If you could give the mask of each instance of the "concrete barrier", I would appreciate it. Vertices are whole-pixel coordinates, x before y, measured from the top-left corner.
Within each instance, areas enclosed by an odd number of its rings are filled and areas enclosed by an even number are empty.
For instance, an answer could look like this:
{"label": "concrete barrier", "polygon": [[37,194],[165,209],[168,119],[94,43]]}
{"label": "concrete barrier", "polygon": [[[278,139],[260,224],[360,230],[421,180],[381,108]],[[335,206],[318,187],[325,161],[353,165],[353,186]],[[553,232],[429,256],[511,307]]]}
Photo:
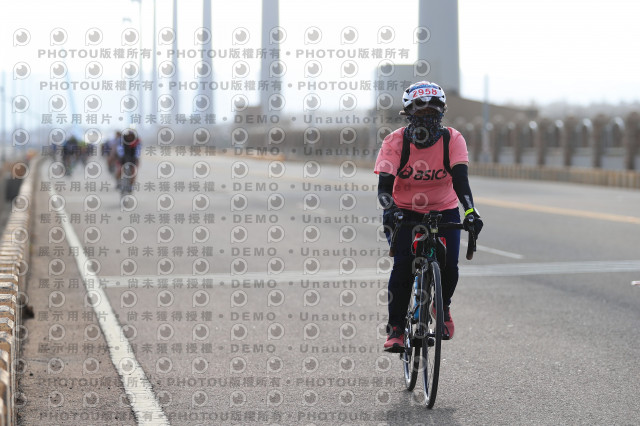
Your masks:
{"label": "concrete barrier", "polygon": [[546,180],[549,181],[619,187],[633,189],[640,189],[640,173],[632,171],[595,169],[591,168],[563,167],[533,166],[517,164],[508,165],[504,164],[480,163],[470,163],[470,174],[480,176],[513,179]]}
{"label": "concrete barrier", "polygon": [[16,198],[12,202],[12,210],[5,227],[0,238],[0,425],[12,425],[16,424],[15,402],[17,390],[17,361],[20,352],[19,337],[23,319],[22,312],[27,307],[26,282],[30,250],[30,231],[32,227],[31,208],[39,158],[31,158],[27,171],[20,169],[20,176],[11,176],[23,180]]}

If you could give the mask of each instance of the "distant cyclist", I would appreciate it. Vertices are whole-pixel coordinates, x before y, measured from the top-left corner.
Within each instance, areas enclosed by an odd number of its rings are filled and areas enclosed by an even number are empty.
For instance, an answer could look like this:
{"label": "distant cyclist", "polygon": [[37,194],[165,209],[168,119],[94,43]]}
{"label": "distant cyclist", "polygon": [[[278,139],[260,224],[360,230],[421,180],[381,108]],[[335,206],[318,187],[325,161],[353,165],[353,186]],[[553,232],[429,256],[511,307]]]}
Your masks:
{"label": "distant cyclist", "polygon": [[[404,109],[401,113],[409,120],[408,125],[395,131],[386,137],[378,154],[374,170],[379,176],[378,199],[384,209],[383,222],[388,241],[395,213],[402,211],[405,220],[414,221],[420,220],[423,214],[433,210],[442,211],[442,222],[460,222],[458,200],[463,205],[465,229],[474,228],[476,235],[481,231],[483,224],[474,205],[468,178],[468,154],[465,140],[459,132],[452,128],[443,127],[441,123],[447,108],[444,90],[434,82],[422,81],[413,84],[404,91],[403,98]],[[400,351],[404,346],[404,323],[413,283],[412,263],[414,258],[411,252],[412,236],[412,227],[405,227],[398,232],[394,263],[388,285],[388,304],[389,320],[387,328],[388,336],[383,348],[388,351]],[[460,230],[443,230],[437,236],[444,237],[447,248],[446,265],[442,265],[442,279],[445,326],[443,339],[451,339],[454,334],[454,324],[449,309],[458,279],[458,261],[460,242]],[[448,144],[448,153],[443,149]]]}
{"label": "distant cyclist", "polygon": [[64,143],[62,147],[62,160],[65,167],[66,175],[71,175],[73,166],[79,154],[80,149],[78,141],[75,136],[71,135]]}
{"label": "distant cyclist", "polygon": [[141,145],[140,140],[136,131],[132,129],[127,129],[122,133],[122,137],[119,144],[116,147],[117,161],[116,177],[118,184],[118,189],[120,189],[120,182],[123,167],[127,168],[131,165],[134,166],[133,169],[128,171],[131,179],[129,183],[132,187],[135,183],[137,173],[137,169],[141,152]]}
{"label": "distant cyclist", "polygon": [[107,159],[108,168],[110,173],[115,174],[116,169],[117,155],[116,151],[117,149],[117,145],[120,143],[122,135],[120,131],[117,131],[112,139],[107,140],[102,146],[102,155],[106,157]]}

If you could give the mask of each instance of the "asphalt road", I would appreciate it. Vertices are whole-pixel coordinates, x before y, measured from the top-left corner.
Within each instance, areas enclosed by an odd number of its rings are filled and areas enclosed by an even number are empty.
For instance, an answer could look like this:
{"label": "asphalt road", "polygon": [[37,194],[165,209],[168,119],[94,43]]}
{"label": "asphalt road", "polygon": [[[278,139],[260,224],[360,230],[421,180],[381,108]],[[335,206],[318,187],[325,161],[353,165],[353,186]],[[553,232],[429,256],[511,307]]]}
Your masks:
{"label": "asphalt road", "polygon": [[[434,410],[424,409],[419,392],[405,391],[399,357],[382,352],[386,319],[386,285],[390,264],[379,228],[375,177],[370,169],[297,163],[228,156],[194,156],[187,154],[143,156],[136,199],[121,201],[106,170],[76,168],[72,177],[59,178],[50,162],[43,166],[34,207],[36,211],[29,295],[36,317],[26,323],[28,337],[23,343],[21,386],[25,401],[19,413],[22,424],[60,423],[135,424],[136,420],[177,424],[637,424],[640,413],[637,396],[640,392],[640,286],[631,283],[640,280],[640,191],[472,177],[472,188],[485,224],[474,261],[461,260],[461,278],[451,307],[456,326],[455,339],[444,343],[440,386]],[[88,247],[73,253],[71,246]]]}

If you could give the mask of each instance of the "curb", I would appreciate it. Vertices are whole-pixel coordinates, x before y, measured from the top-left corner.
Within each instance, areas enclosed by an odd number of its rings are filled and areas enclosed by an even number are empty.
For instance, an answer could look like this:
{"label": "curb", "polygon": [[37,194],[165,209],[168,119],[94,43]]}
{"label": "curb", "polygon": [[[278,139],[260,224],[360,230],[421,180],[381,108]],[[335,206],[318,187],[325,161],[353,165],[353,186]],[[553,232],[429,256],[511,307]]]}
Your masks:
{"label": "curb", "polygon": [[22,184],[18,195],[12,202],[12,209],[5,228],[0,237],[0,425],[16,425],[16,408],[18,361],[20,350],[19,344],[24,332],[22,328],[22,309],[27,308],[26,281],[30,250],[31,209],[32,205],[34,180],[41,157],[37,157],[30,160],[30,170]]}
{"label": "curb", "polygon": [[512,165],[508,165],[488,163],[472,163],[469,167],[469,174],[478,176],[514,179],[539,180],[567,183],[572,183],[605,186],[632,189],[640,189],[640,172],[634,171],[610,170],[587,168],[566,167],[566,168],[542,166]]}

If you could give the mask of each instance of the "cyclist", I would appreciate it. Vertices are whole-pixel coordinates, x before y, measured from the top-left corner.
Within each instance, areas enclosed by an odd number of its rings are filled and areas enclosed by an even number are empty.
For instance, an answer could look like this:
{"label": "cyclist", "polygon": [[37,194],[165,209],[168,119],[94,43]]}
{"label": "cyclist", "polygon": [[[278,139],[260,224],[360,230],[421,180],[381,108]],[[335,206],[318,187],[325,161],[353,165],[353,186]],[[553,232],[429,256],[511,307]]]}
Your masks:
{"label": "cyclist", "polygon": [[121,140],[122,135],[120,131],[116,131],[114,138],[107,140],[102,146],[102,153],[107,159],[108,169],[111,174],[115,174],[117,158],[117,152],[116,154],[117,146]]}
{"label": "cyclist", "polygon": [[[123,167],[127,164],[130,163],[134,165],[136,171],[139,164],[139,159],[141,151],[141,143],[136,131],[132,129],[126,129],[122,134],[122,138],[116,148],[116,152],[118,160],[117,162],[116,177],[118,184],[118,188],[119,190],[121,185],[120,181]],[[138,172],[134,172],[131,177],[130,186],[133,187]]]}
{"label": "cyclist", "polygon": [[83,166],[86,166],[89,157],[92,155],[93,145],[92,145],[88,143],[83,140],[81,140],[78,145],[78,156],[77,154],[78,159],[82,162]]}
{"label": "cyclist", "polygon": [[64,166],[66,171],[66,175],[71,175],[73,166],[79,154],[79,143],[75,136],[71,135],[64,143],[62,149],[62,158]]}
{"label": "cyclist", "polygon": [[[414,221],[420,220],[423,214],[435,210],[442,212],[442,222],[460,222],[458,200],[462,204],[465,214],[464,222],[465,228],[479,234],[483,224],[474,205],[468,178],[468,154],[464,137],[454,128],[443,127],[441,123],[447,108],[445,93],[437,84],[426,81],[420,81],[409,86],[403,93],[404,110],[399,113],[405,115],[409,122],[407,126],[396,130],[385,138],[377,158],[374,170],[379,176],[378,199],[384,209],[383,220],[386,236],[389,241],[395,213],[402,211],[405,220]],[[387,339],[383,346],[386,351],[397,352],[404,350],[404,323],[413,283],[412,265],[414,258],[411,252],[412,236],[412,227],[404,227],[398,232],[394,262],[388,285],[388,312]],[[446,264],[441,266],[445,326],[443,339],[451,339],[454,334],[454,325],[450,310],[451,301],[458,279],[458,259],[460,243],[460,230],[443,230],[437,235],[444,238],[447,247]],[[444,145],[448,145],[447,156],[444,150]]]}

